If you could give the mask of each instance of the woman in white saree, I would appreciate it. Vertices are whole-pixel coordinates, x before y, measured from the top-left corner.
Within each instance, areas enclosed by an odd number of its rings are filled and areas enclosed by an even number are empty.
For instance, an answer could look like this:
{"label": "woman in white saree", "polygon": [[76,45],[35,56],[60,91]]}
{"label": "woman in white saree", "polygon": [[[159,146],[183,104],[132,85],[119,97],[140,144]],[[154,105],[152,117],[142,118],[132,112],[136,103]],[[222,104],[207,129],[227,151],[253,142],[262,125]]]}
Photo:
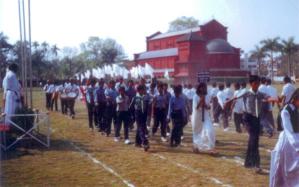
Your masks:
{"label": "woman in white saree", "polygon": [[299,187],[299,111],[298,113],[299,105],[299,87],[293,94],[292,98],[290,103],[285,106],[281,113],[283,131],[280,133],[279,138],[275,147],[271,154],[270,182],[270,187]]}
{"label": "woman in white saree", "polygon": [[214,149],[215,147],[215,133],[209,111],[211,107],[210,105],[210,101],[211,97],[207,94],[207,85],[204,83],[200,83],[197,88],[196,93],[197,94],[193,97],[193,101],[192,108],[193,108],[192,115],[192,119],[193,143],[193,148],[194,152],[205,152],[216,153]]}

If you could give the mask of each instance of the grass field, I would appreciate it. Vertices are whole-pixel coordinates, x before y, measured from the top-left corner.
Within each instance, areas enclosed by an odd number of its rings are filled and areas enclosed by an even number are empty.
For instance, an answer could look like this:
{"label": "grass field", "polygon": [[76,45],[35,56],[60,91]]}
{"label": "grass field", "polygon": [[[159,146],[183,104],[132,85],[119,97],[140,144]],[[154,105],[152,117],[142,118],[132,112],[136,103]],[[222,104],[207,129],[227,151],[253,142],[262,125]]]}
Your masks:
{"label": "grass field", "polygon": [[[192,136],[190,123],[185,129],[185,138],[183,142],[183,146],[176,148],[170,148],[167,143],[161,143],[159,136],[150,138],[151,149],[148,153],[131,145],[125,145],[123,142],[115,143],[112,137],[107,138],[97,133],[90,132],[88,128],[86,110],[83,103],[77,101],[76,106],[77,115],[75,121],[57,112],[50,112],[50,117],[52,129],[51,142],[51,147],[48,149],[41,146],[35,146],[32,148],[19,148],[11,152],[5,153],[4,158],[1,162],[3,172],[1,177],[3,186],[117,186],[150,186],[174,186],[172,187],[197,186],[268,186],[268,174],[270,158],[270,151],[274,146],[277,140],[277,134],[272,138],[262,137],[260,143],[261,162],[262,168],[266,171],[262,174],[256,174],[253,170],[247,169],[242,166],[245,154],[248,136],[247,134],[238,134],[234,133],[233,124],[230,124],[231,131],[225,132],[220,128],[216,128],[217,135],[216,137],[217,141],[216,148],[220,155],[214,156],[203,154],[194,154],[192,151]],[[34,91],[34,106],[43,109],[44,103],[44,96],[40,91]],[[135,132],[130,132],[130,140],[134,140]]]}

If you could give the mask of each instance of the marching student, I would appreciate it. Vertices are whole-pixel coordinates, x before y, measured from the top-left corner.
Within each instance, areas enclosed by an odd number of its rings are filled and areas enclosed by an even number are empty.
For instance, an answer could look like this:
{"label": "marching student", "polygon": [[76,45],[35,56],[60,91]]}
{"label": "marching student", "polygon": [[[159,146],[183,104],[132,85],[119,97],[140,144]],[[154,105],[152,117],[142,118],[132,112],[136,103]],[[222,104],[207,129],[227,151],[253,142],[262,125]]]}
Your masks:
{"label": "marching student", "polygon": [[106,100],[105,117],[105,130],[106,136],[109,136],[111,134],[111,130],[112,120],[115,126],[116,118],[116,102],[117,92],[115,88],[115,84],[114,80],[111,80],[108,85],[108,87],[105,91]]}
{"label": "marching student", "polygon": [[124,87],[126,90],[126,84],[124,82],[123,76],[122,78],[121,76],[115,85],[115,88],[117,92],[119,92],[120,87]]}
{"label": "marching student", "polygon": [[95,103],[95,99],[96,87],[95,89],[96,80],[92,78],[89,81],[85,96],[86,100],[86,102],[88,113],[89,128],[90,128],[93,132],[94,128],[93,124],[96,124],[96,116]]}
{"label": "marching student", "polygon": [[[270,105],[269,103],[267,107],[266,105],[263,109],[262,115],[260,116],[261,126],[262,124],[261,134],[265,133],[264,132],[265,129],[268,134],[269,134],[269,137],[272,137],[273,135],[273,131],[274,131],[273,127],[268,119],[269,114],[268,116]],[[270,96],[269,91],[266,84],[266,79],[265,77],[261,77],[261,83],[258,89],[259,92],[263,93],[268,96]]]}
{"label": "marching student", "polygon": [[191,120],[193,136],[192,135],[193,143],[193,150],[195,153],[199,152],[207,152],[213,154],[215,154],[215,143],[216,141],[214,128],[212,124],[212,120],[211,120],[209,111],[211,107],[210,106],[210,100],[211,98],[207,91],[207,87],[206,83],[201,82],[198,86],[196,92],[196,94],[193,99],[193,105],[192,120]]}
{"label": "marching student", "polygon": [[228,125],[229,127],[228,120],[229,114],[229,110],[226,106],[226,102],[228,101],[226,93],[224,91],[224,84],[220,83],[222,84],[219,84],[219,90],[217,94],[217,97],[218,103],[220,107],[221,112],[219,113],[221,113],[222,123],[224,130],[224,131],[228,131]]}
{"label": "marching student", "polygon": [[51,110],[52,112],[55,104],[55,110],[57,113],[58,109],[58,102],[59,90],[59,86],[57,81],[56,80],[54,87],[54,92],[52,93],[51,102]]}
{"label": "marching student", "polygon": [[67,96],[65,92],[65,86],[63,85],[66,85],[62,82],[58,87],[59,96],[60,100],[61,110],[62,114],[67,114]]}
{"label": "marching student", "polygon": [[116,98],[116,105],[117,103],[116,111],[116,116],[115,133],[115,137],[114,139],[117,143],[120,139],[120,133],[122,125],[123,123],[124,125],[125,144],[130,144],[129,135],[129,104],[130,106],[129,98],[125,93],[125,87],[120,86],[118,92],[119,90],[119,94]]}
{"label": "marching student", "polygon": [[[236,131],[238,133],[242,133],[241,126],[242,123],[244,126],[243,119],[243,102],[242,98],[237,98],[239,99],[234,100],[232,106],[233,110],[233,114],[234,120]],[[234,98],[241,96],[242,92],[240,88],[240,84],[239,83],[235,83],[234,86],[235,90],[234,94]]]}
{"label": "marching student", "polygon": [[[231,84],[230,82],[226,82],[226,89],[225,87],[224,92],[226,96],[226,101],[228,101],[232,99],[233,99],[234,93],[232,89],[231,88]],[[229,118],[231,118],[232,112],[231,108],[232,109],[231,105],[232,103],[230,102],[226,104],[228,105],[226,110],[227,110],[228,119]]]}
{"label": "marching student", "polygon": [[70,82],[70,84],[66,86],[67,91],[68,89],[67,96],[67,106],[70,111],[70,116],[73,120],[75,117],[75,112],[74,108],[75,106],[75,102],[77,98],[79,95],[79,88],[76,84],[76,80],[75,79],[71,79]]}
{"label": "marching student", "polygon": [[154,96],[153,101],[153,106],[154,120],[154,124],[152,130],[152,131],[153,136],[157,131],[157,130],[160,125],[161,135],[161,139],[164,143],[165,142],[167,141],[166,136],[166,130],[167,106],[168,108],[167,101],[167,97],[164,92],[163,88],[163,84],[159,84],[158,87],[158,94]]}
{"label": "marching student", "polygon": [[[283,108],[290,100],[290,99],[296,88],[295,87],[291,82],[291,78],[287,76],[285,76],[284,79],[284,84],[281,95],[280,100],[282,104],[281,108]],[[281,119],[281,115],[278,115],[277,122],[278,126],[277,124],[277,130],[280,131],[282,130]]]}
{"label": "marching student", "polygon": [[145,98],[146,89],[145,85],[139,85],[137,88],[137,94],[132,101],[130,105],[130,109],[135,112],[135,118],[137,126],[136,136],[135,141],[135,145],[136,147],[140,147],[143,146],[144,150],[144,151],[148,151],[149,147],[149,142],[146,135],[147,128],[146,123],[148,115],[149,107],[149,100]]}
{"label": "marching student", "polygon": [[244,117],[244,123],[246,124],[249,135],[248,144],[244,166],[248,168],[255,168],[257,173],[259,173],[263,170],[260,167],[259,141],[260,130],[261,126],[261,115],[263,112],[263,108],[267,107],[268,106],[268,102],[271,102],[276,101],[270,98],[266,95],[258,90],[260,83],[260,78],[257,76],[252,75],[254,76],[250,76],[249,81],[251,88],[250,90],[245,93],[242,98],[243,98],[245,112]]}
{"label": "marching student", "polygon": [[295,187],[299,186],[299,156],[298,158],[299,152],[299,115],[298,111],[299,107],[299,88],[293,94],[293,96],[289,99],[289,103],[283,109],[281,113],[283,131],[280,134],[276,145],[274,149],[271,154],[270,180],[270,187]]}
{"label": "marching student", "polygon": [[105,121],[104,117],[106,106],[106,100],[104,84],[105,84],[104,79],[100,79],[98,82],[98,86],[95,91],[95,103],[96,121],[96,127],[97,127],[99,132],[104,132],[105,130]]}
{"label": "marching student", "polygon": [[[136,91],[134,86],[134,82],[133,80],[129,80],[128,83],[128,87],[126,89],[126,94],[129,98],[130,103],[131,103],[133,99],[136,95]],[[135,116],[133,112],[129,111],[129,117],[130,115],[129,119],[130,123],[129,121],[129,126],[131,130],[134,129]]]}
{"label": "marching student", "polygon": [[[166,114],[168,114],[169,104],[171,98],[171,94],[168,89],[168,85],[166,82],[163,86],[164,93],[167,99],[167,105]],[[170,123],[169,119],[166,119],[166,136],[170,136],[170,127],[169,123]]]}
{"label": "marching student", "polygon": [[44,86],[43,90],[44,90],[46,94],[45,93],[46,97],[46,108],[49,110],[51,110],[51,106],[52,94],[54,93],[55,89],[55,87],[52,81],[50,80],[48,80],[46,85]]}
{"label": "marching student", "polygon": [[219,124],[219,118],[221,110],[219,103],[218,105],[217,94],[219,90],[217,87],[217,83],[215,81],[213,84],[212,82],[211,96],[212,108],[213,120],[215,121],[213,121],[216,126],[220,125]]}
{"label": "marching student", "polygon": [[172,147],[176,147],[180,145],[181,143],[181,136],[183,131],[182,130],[185,123],[185,120],[187,116],[186,111],[186,100],[182,95],[182,87],[179,85],[178,85],[174,87],[174,96],[171,97],[169,104],[168,115],[168,119],[171,119],[173,124],[172,133],[171,131],[170,146]]}
{"label": "marching student", "polygon": [[[275,128],[275,124],[273,114],[273,108],[275,103],[270,103],[269,106],[269,108],[266,114],[266,118],[270,125],[271,125],[272,129],[273,129]],[[271,85],[271,79],[267,79],[266,82],[268,93],[271,98],[279,99],[278,98],[278,96],[277,89]]]}
{"label": "marching student", "polygon": [[153,112],[152,108],[153,109],[152,105],[153,103],[153,99],[157,93],[156,90],[156,85],[155,83],[151,83],[150,86],[150,88],[147,94],[147,98],[149,101],[149,108],[148,115],[149,115],[147,119],[147,128],[148,130],[151,128],[151,124]]}

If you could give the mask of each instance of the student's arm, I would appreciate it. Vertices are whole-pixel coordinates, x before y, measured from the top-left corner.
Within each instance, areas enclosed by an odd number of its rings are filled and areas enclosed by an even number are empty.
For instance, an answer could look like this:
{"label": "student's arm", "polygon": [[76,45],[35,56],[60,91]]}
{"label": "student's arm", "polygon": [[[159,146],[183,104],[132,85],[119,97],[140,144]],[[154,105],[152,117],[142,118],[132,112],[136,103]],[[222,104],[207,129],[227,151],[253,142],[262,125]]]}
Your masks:
{"label": "student's arm", "polygon": [[287,110],[283,110],[281,113],[282,123],[284,130],[284,131],[289,142],[294,149],[298,152],[299,152],[299,140],[297,136],[296,138],[296,135],[293,130],[291,121],[289,112]]}
{"label": "student's arm", "polygon": [[169,103],[168,109],[168,113],[167,118],[170,119],[172,110],[172,98],[171,96]]}

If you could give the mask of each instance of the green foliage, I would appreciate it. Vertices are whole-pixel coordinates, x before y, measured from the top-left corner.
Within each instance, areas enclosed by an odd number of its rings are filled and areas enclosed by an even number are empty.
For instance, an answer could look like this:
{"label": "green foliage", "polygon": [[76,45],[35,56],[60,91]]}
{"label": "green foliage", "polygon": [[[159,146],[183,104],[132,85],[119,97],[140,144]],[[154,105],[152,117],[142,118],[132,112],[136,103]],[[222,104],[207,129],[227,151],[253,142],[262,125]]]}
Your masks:
{"label": "green foliage", "polygon": [[[113,39],[102,39],[96,36],[88,37],[88,40],[80,45],[80,49],[68,47],[61,49],[60,50],[56,44],[51,45],[45,41],[41,43],[34,41],[32,44],[32,68],[33,80],[38,81],[52,79],[65,79],[73,76],[77,73],[82,73],[90,69],[101,66],[105,64],[110,64],[120,62],[126,58],[122,46]],[[0,36],[0,78],[4,77],[6,65],[9,60],[16,63],[20,63],[21,55],[21,44],[18,40],[15,44],[10,44],[7,37],[1,31]],[[26,51],[30,51],[29,43],[25,43]]]}
{"label": "green foliage", "polygon": [[169,30],[168,30],[169,32],[185,30],[186,29],[197,27],[199,25],[199,21],[193,17],[189,17],[184,16],[180,17],[176,19],[169,23]]}

